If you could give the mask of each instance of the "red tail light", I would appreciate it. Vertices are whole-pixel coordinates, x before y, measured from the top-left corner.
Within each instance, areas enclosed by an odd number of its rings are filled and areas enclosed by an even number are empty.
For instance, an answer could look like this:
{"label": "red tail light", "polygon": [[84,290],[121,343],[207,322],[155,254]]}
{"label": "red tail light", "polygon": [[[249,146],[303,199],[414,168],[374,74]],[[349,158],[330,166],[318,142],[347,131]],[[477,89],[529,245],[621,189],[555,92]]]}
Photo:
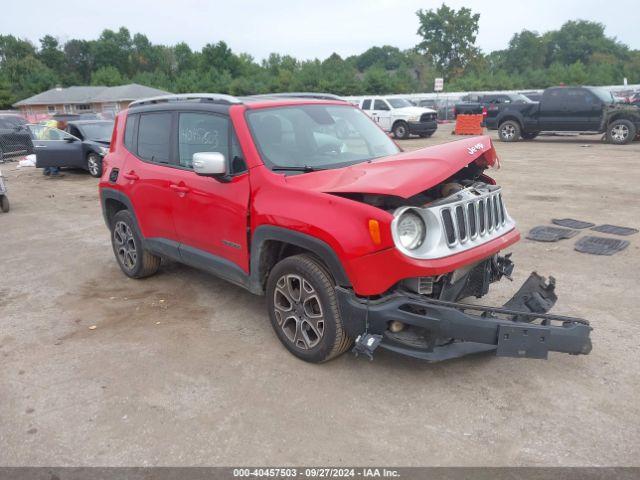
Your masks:
{"label": "red tail light", "polygon": [[118,115],[115,117],[111,140],[109,148],[110,153],[111,152],[115,151],[116,144],[117,134],[118,123],[120,115]]}
{"label": "red tail light", "polygon": [[482,110],[482,114],[484,118],[485,117],[487,116],[487,110],[486,106],[483,106]]}

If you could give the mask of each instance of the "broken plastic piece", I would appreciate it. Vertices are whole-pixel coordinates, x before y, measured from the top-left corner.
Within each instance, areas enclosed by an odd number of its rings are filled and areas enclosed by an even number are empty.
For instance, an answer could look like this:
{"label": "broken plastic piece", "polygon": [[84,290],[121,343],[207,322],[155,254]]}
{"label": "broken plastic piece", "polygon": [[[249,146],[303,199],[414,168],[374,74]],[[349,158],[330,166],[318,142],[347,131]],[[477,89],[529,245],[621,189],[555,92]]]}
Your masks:
{"label": "broken plastic piece", "polygon": [[357,357],[360,353],[366,356],[370,359],[368,360],[373,360],[373,353],[375,349],[379,346],[382,340],[382,335],[364,333],[360,335],[356,338],[354,347],[353,347],[352,351]]}
{"label": "broken plastic piece", "polygon": [[638,233],[639,230],[634,228],[616,226],[608,224],[604,224],[595,227],[590,230],[593,230],[602,233],[612,234],[626,236]]}
{"label": "broken plastic piece", "polygon": [[594,223],[568,218],[562,219],[552,219],[552,223],[560,226],[569,228],[574,229],[580,229],[589,228],[595,226]]}
{"label": "broken plastic piece", "polygon": [[547,242],[555,242],[564,239],[570,238],[578,234],[578,231],[566,228],[549,226],[536,226],[529,231],[526,238],[536,241]]}
{"label": "broken plastic piece", "polygon": [[629,241],[623,240],[603,237],[587,236],[578,240],[575,245],[575,250],[579,252],[592,254],[595,255],[611,255],[625,249],[629,245]]}

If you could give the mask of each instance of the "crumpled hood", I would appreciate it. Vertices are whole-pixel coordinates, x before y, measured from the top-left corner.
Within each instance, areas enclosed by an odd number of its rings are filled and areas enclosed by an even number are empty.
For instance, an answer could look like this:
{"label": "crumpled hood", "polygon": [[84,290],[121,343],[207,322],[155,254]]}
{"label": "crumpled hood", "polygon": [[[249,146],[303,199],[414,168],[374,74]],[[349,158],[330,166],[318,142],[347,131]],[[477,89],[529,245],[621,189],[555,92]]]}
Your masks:
{"label": "crumpled hood", "polygon": [[479,136],[390,156],[342,168],[319,171],[300,175],[286,176],[286,182],[290,185],[303,189],[331,193],[361,193],[389,195],[408,198],[436,185],[471,163],[477,160],[481,166],[491,166],[499,164],[490,136]]}

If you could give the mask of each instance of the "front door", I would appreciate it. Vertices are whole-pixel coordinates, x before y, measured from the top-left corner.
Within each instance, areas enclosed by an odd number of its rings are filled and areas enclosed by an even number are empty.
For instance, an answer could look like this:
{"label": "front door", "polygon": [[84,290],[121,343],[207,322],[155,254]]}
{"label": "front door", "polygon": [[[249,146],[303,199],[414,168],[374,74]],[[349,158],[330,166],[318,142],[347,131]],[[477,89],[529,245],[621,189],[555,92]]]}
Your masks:
{"label": "front door", "polygon": [[391,131],[391,109],[385,100],[381,99],[374,99],[373,106],[372,117],[380,126],[383,130],[387,131]]}
{"label": "front door", "polygon": [[51,167],[84,167],[84,159],[82,142],[76,137],[68,133],[58,129],[42,125],[28,125],[33,138],[34,149],[36,156],[36,165],[38,168]]}
{"label": "front door", "polygon": [[[181,254],[184,262],[217,271],[221,276],[234,280],[239,269],[248,274],[249,269],[248,250],[248,207],[250,192],[249,176],[229,118],[225,115],[199,112],[180,112],[178,116],[177,142],[180,178],[174,185],[174,221],[181,244]],[[220,152],[228,159],[228,175],[218,178],[198,175],[192,169],[193,154],[199,152]]]}

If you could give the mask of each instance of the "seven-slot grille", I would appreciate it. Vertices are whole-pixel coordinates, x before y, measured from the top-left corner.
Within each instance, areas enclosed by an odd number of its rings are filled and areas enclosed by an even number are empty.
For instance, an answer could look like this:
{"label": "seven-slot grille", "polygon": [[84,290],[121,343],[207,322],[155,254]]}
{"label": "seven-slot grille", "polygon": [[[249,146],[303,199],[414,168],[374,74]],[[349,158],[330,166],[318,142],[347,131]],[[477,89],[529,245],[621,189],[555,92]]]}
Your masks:
{"label": "seven-slot grille", "polygon": [[425,122],[432,121],[436,119],[436,113],[425,113],[421,115],[420,120],[421,122]]}
{"label": "seven-slot grille", "polygon": [[441,213],[447,241],[450,247],[460,243],[490,235],[504,227],[506,222],[506,216],[501,193],[497,192],[450,207],[442,208]]}

